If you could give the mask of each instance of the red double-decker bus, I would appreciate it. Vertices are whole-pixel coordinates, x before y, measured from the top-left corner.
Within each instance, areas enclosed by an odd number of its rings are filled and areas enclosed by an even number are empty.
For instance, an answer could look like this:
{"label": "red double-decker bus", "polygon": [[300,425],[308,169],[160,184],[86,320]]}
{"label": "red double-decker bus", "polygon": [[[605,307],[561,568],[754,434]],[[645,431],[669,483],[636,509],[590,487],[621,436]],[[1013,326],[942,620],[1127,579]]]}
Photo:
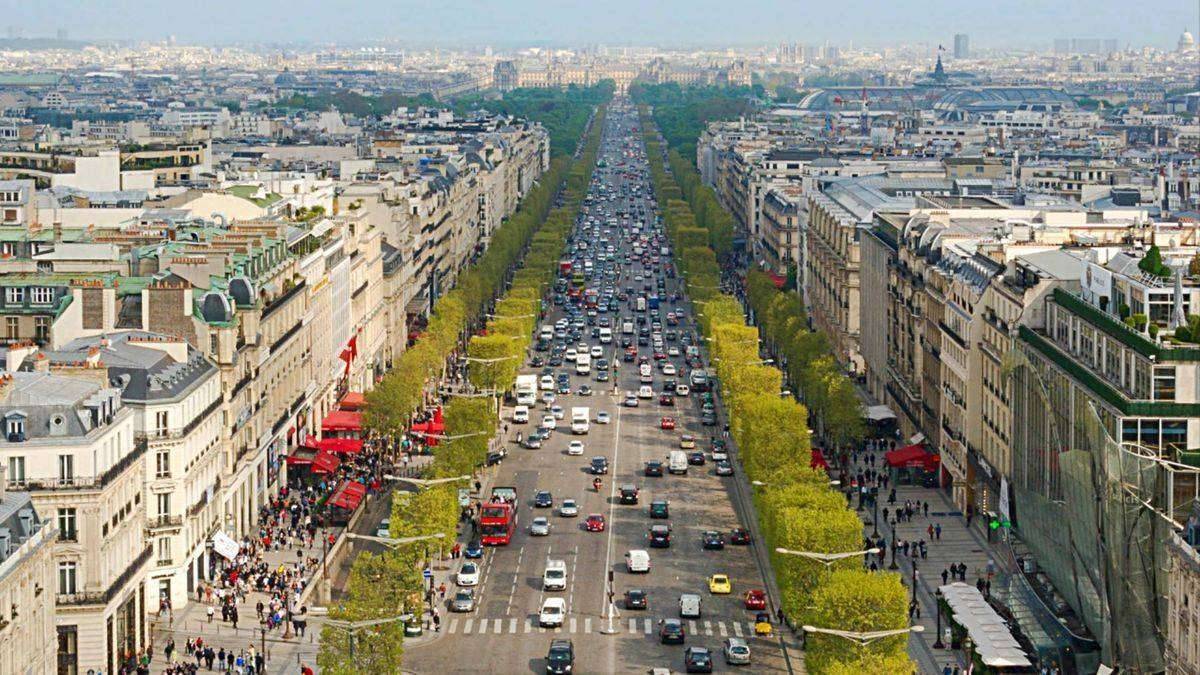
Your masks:
{"label": "red double-decker bus", "polygon": [[482,506],[480,517],[481,541],[483,545],[492,546],[508,545],[511,541],[515,531],[517,515],[515,504],[504,501],[491,501]]}

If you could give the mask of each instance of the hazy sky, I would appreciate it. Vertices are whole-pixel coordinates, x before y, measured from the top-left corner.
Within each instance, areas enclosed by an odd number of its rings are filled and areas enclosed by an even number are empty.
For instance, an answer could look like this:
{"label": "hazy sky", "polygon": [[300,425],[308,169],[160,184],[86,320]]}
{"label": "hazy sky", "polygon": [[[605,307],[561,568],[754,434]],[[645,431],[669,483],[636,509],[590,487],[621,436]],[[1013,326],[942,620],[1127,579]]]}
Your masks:
{"label": "hazy sky", "polygon": [[949,43],[954,33],[967,32],[975,45],[1049,46],[1055,37],[1116,38],[1124,45],[1171,47],[1185,27],[1199,34],[1200,2],[1193,0],[828,0],[538,0],[420,2],[411,0],[174,0],[0,0],[4,15],[28,37],[51,36],[62,27],[74,38],[162,39],[174,34],[180,42],[286,42],[349,43],[387,39],[428,44],[510,46],[516,44],[739,44],[786,41],[848,43],[878,45],[917,41]]}

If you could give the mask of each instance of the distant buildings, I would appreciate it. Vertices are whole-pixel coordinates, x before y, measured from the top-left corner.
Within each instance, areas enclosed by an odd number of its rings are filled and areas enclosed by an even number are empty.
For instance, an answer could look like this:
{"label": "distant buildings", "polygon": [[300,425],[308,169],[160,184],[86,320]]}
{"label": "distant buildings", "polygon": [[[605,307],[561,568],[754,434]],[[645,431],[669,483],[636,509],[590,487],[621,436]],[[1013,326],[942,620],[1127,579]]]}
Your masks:
{"label": "distant buildings", "polygon": [[970,58],[970,54],[969,35],[960,33],[954,35],[953,55],[955,59],[966,59]]}

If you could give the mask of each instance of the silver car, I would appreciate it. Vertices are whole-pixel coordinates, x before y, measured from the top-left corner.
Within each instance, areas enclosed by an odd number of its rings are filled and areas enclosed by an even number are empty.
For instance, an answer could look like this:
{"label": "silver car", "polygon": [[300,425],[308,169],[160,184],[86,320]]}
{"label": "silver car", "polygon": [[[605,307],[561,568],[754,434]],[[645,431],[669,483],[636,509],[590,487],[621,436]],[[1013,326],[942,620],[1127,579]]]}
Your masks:
{"label": "silver car", "polygon": [[533,519],[530,529],[530,534],[534,536],[548,536],[550,533],[550,525],[548,519],[544,517],[538,517]]}
{"label": "silver car", "polygon": [[456,612],[470,612],[474,610],[475,606],[475,596],[474,589],[460,589],[454,596],[451,605],[451,611]]}
{"label": "silver car", "polygon": [[744,639],[736,637],[729,637],[724,642],[723,652],[727,663],[731,665],[745,665],[751,663],[751,652],[747,643]]}

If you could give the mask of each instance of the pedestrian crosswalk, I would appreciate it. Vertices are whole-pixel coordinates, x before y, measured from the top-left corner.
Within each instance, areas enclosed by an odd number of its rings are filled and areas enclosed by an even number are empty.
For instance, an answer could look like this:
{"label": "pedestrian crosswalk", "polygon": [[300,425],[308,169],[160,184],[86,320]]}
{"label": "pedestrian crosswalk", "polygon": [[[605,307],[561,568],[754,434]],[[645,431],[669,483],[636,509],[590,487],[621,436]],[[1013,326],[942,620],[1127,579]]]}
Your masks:
{"label": "pedestrian crosswalk", "polygon": [[[604,617],[569,615],[561,627],[540,627],[535,617],[478,618],[453,616],[444,626],[446,633],[463,636],[544,633],[567,634],[588,634],[606,632],[609,620]],[[731,636],[738,637],[754,636],[754,623],[728,620],[689,620],[684,622],[687,635],[727,637]],[[612,624],[614,632],[649,636],[656,634],[659,622],[657,618],[631,617],[623,619],[613,619]]]}

